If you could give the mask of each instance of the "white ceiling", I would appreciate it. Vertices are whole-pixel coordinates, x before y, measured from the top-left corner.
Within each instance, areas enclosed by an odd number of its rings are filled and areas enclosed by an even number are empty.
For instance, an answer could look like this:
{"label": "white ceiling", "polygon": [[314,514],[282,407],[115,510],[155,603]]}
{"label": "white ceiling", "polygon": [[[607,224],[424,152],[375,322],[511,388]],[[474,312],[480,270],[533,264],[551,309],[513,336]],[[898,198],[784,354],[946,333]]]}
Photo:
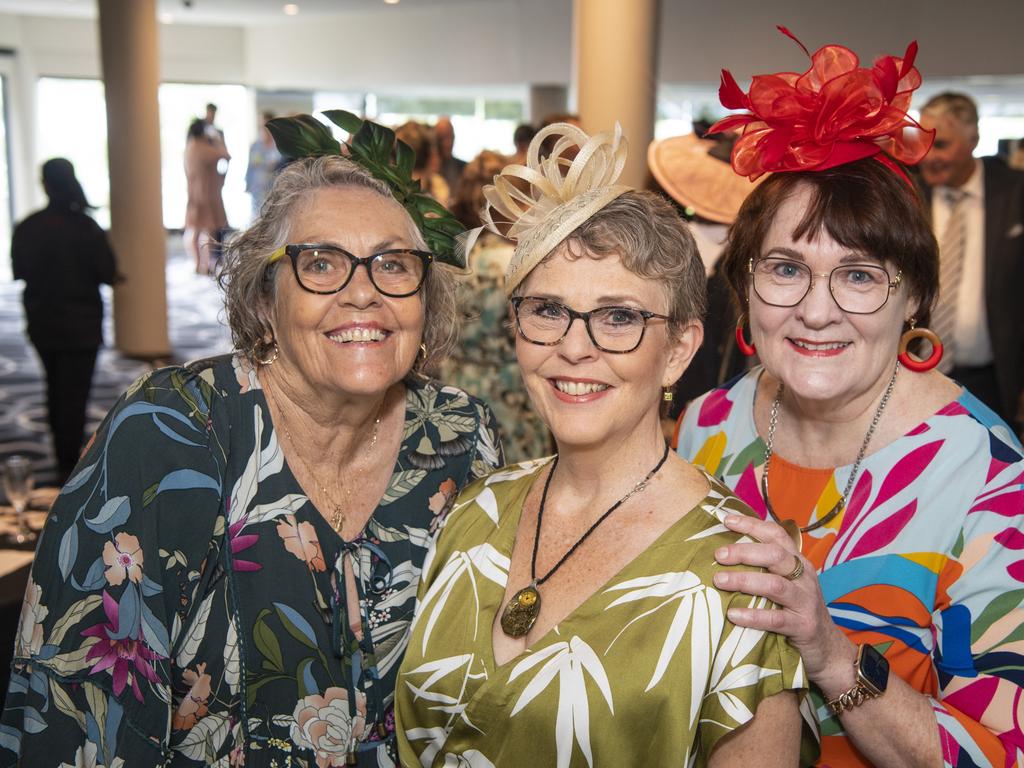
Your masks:
{"label": "white ceiling", "polygon": [[[157,0],[158,13],[163,23],[202,24],[218,24],[244,26],[286,22],[290,17],[283,13],[284,0]],[[298,18],[311,18],[335,16],[356,11],[376,11],[396,13],[409,8],[424,8],[474,3],[491,3],[514,2],[516,0],[403,0],[391,6],[382,0],[293,0],[299,8]],[[0,0],[0,13],[20,15],[86,18],[94,18],[97,14],[97,0]]]}

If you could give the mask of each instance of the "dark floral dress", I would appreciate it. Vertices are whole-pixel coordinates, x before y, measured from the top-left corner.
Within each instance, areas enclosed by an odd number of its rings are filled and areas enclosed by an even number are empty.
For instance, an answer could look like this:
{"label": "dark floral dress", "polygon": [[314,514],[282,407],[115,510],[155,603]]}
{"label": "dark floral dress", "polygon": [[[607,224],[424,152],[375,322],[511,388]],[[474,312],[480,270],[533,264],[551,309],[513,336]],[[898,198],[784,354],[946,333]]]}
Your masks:
{"label": "dark floral dress", "polygon": [[[240,358],[227,356],[151,373],[133,384],[107,417],[54,506],[42,537],[23,607],[10,686],[0,728],[0,764],[95,766],[342,766],[352,756],[361,765],[394,765],[394,678],[406,647],[421,568],[434,529],[461,486],[503,464],[495,423],[486,406],[457,389],[422,380],[408,382],[403,441],[389,487],[361,536],[344,542],[310,503],[286,464],[254,370]],[[361,616],[347,616],[342,572],[346,562],[356,576]],[[362,641],[351,631],[353,623],[362,627]]]}

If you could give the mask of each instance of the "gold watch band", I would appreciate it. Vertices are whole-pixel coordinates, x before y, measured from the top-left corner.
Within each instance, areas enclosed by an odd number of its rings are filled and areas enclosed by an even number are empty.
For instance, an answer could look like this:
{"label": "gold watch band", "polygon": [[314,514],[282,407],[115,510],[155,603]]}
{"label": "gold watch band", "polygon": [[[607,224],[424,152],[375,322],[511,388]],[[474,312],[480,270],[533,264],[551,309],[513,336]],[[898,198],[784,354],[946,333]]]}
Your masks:
{"label": "gold watch band", "polygon": [[[866,676],[862,668],[865,653],[878,655],[870,646],[860,645],[854,665],[856,677],[854,686],[835,698],[827,702],[827,707],[834,716],[839,716],[845,711],[861,705],[866,701],[877,697],[886,689],[884,681],[879,688],[870,677]],[[885,675],[888,676],[888,667],[885,663]]]}
{"label": "gold watch band", "polygon": [[869,699],[875,698],[878,694],[868,689],[862,684],[858,682],[854,687],[841,694],[837,697],[827,702],[827,706],[833,715],[837,716],[846,710],[851,709],[862,704]]}

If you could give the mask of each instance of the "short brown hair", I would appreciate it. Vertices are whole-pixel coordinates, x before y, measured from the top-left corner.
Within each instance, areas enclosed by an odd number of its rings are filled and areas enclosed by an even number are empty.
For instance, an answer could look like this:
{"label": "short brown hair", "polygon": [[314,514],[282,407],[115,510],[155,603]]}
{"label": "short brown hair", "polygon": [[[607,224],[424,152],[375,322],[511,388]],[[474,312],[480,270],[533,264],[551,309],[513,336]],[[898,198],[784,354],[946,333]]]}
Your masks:
{"label": "short brown hair", "polygon": [[918,300],[919,306],[915,317],[918,325],[926,326],[938,291],[938,247],[917,189],[876,159],[867,158],[823,171],[775,173],[753,190],[744,202],[731,228],[720,266],[734,294],[740,313],[745,312],[749,284],[748,261],[760,256],[767,232],[783,204],[802,187],[810,187],[811,197],[807,210],[792,233],[794,240],[813,240],[823,231],[842,246],[879,260],[890,262],[901,271],[910,296]]}
{"label": "short brown hair", "polygon": [[626,268],[639,276],[655,280],[663,287],[669,303],[669,327],[674,337],[689,320],[703,321],[707,307],[706,282],[704,268],[694,239],[687,225],[670,203],[661,196],[648,191],[632,190],[617,197],[582,224],[564,242],[572,259],[588,254],[599,258],[611,254],[617,254]]}
{"label": "short brown hair", "polygon": [[[398,205],[386,184],[349,159],[337,156],[299,159],[280,171],[257,219],[249,228],[227,244],[224,253],[224,264],[219,279],[225,298],[225,308],[234,346],[254,363],[269,353],[267,339],[272,333],[266,310],[273,301],[276,270],[288,261],[283,259],[268,266],[267,261],[271,253],[286,242],[294,212],[316,191],[329,188],[354,187],[370,190]],[[431,370],[450,353],[457,340],[457,311],[455,301],[455,278],[451,271],[435,262],[431,265],[420,294],[424,307],[423,342],[427,348],[427,359],[417,362],[421,369]],[[422,235],[404,209],[414,247],[427,250]]]}

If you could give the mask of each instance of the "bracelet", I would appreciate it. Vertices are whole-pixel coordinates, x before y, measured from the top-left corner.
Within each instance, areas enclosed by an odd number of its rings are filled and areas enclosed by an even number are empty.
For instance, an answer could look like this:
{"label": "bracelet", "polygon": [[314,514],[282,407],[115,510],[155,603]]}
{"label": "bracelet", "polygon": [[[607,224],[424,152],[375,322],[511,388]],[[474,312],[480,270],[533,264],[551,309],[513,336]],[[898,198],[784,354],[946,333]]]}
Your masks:
{"label": "bracelet", "polygon": [[834,716],[838,716],[846,710],[859,706],[869,699],[875,697],[862,685],[859,683],[852,688],[841,694],[837,697],[827,702],[827,707]]}

